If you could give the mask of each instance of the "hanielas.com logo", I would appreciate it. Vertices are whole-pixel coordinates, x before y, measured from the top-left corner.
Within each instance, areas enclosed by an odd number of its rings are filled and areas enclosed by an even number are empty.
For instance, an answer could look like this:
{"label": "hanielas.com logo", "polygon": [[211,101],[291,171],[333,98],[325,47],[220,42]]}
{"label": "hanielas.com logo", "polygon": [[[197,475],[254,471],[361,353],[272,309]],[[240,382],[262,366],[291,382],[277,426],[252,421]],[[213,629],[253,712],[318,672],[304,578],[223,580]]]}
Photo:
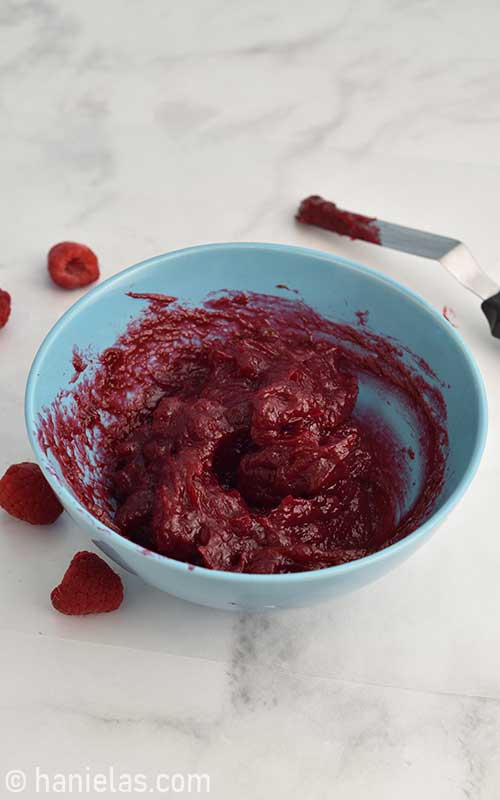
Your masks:
{"label": "hanielas.com logo", "polygon": [[144,773],[120,772],[111,766],[105,771],[93,771],[88,767],[79,772],[47,772],[36,766],[32,772],[16,769],[8,771],[4,777],[5,788],[9,793],[20,794],[26,791],[47,795],[58,794],[75,794],[108,793],[139,794],[143,793],[170,794],[190,793],[195,794],[208,794],[210,790],[210,775],[203,773],[158,773],[150,776]]}

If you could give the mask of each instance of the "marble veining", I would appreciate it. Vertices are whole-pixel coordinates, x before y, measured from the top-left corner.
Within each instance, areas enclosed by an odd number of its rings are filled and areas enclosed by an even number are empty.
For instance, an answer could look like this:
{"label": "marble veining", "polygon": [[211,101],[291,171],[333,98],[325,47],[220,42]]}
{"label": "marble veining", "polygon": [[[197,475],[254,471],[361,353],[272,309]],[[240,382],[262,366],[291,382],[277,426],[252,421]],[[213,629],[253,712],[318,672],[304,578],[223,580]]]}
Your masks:
{"label": "marble veining", "polygon": [[379,0],[357,5],[345,0],[320,0],[314,7],[294,0],[188,0],[184,3],[107,0],[105,14],[98,0],[4,0],[0,5],[0,149],[2,230],[0,286],[13,294],[13,317],[0,334],[0,468],[31,457],[21,411],[25,381],[34,353],[49,328],[80,294],[55,291],[46,277],[44,259],[49,246],[63,239],[83,240],[98,252],[104,277],[159,252],[198,243],[225,240],[280,241],[333,251],[378,269],[415,289],[438,308],[453,307],[458,328],[480,365],[490,399],[490,438],[478,477],[460,505],[431,542],[392,575],[354,595],[314,608],[256,614],[231,614],[193,606],[149,588],[123,572],[127,599],[118,614],[86,619],[64,618],[52,611],[48,598],[74,552],[90,545],[67,516],[49,530],[39,531],[0,515],[0,625],[2,641],[0,784],[11,769],[58,771],[113,767],[149,773],[201,771],[211,775],[211,794],[218,798],[375,798],[498,800],[500,789],[500,633],[498,628],[500,543],[492,507],[498,481],[499,394],[498,343],[490,337],[476,300],[434,264],[300,227],[292,219],[299,199],[318,191],[349,208],[463,239],[491,275],[500,281],[497,216],[500,205],[500,102],[499,9],[495,3],[470,4],[462,0]]}

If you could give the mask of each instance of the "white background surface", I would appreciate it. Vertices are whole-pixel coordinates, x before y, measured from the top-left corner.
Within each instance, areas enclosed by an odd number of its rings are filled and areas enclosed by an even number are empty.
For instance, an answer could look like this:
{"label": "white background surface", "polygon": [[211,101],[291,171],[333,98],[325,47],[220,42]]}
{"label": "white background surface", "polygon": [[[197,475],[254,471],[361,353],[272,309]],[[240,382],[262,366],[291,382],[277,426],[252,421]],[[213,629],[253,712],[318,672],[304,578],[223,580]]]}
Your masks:
{"label": "white background surface", "polygon": [[407,563],[380,582],[342,600],[312,609],[240,617],[187,605],[125,576],[126,602],[114,615],[77,619],[55,614],[48,595],[85,539],[66,516],[51,529],[36,529],[0,515],[0,623],[2,634],[0,697],[0,783],[9,769],[25,770],[28,786],[22,797],[34,797],[34,765],[47,773],[114,769],[149,773],[204,772],[211,776],[211,796],[218,798],[428,798],[481,800],[500,797],[500,534],[497,510],[500,427],[500,342],[491,338],[477,301],[435,264],[293,225],[293,210],[302,196],[319,192],[348,208],[464,239],[478,260],[499,282],[500,134],[500,11],[496,2],[374,0],[370,2],[243,0],[133,1],[3,0],[0,4],[0,145],[2,245],[0,252],[0,285],[14,297],[11,321],[0,334],[0,470],[31,456],[24,429],[22,402],[28,367],[44,334],[79,294],[56,289],[45,275],[45,252],[59,239],[87,242],[99,255],[104,277],[143,258],[185,245],[222,240],[276,241],[329,249],[397,277],[436,305],[453,307],[460,332],[479,362],[488,390],[491,423],[487,449],[475,483],[436,537]]}

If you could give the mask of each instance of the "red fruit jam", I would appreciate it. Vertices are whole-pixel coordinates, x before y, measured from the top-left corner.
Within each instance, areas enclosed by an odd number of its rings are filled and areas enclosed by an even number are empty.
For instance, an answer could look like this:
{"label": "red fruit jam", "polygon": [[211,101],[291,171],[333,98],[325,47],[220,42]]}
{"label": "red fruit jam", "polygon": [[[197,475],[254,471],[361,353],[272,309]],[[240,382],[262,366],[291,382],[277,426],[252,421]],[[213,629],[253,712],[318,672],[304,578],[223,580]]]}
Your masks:
{"label": "red fruit jam", "polygon": [[[265,295],[230,292],[209,300],[200,308],[189,308],[164,295],[133,295],[130,303],[146,299],[147,305],[112,347],[95,357],[73,387],[62,392],[40,419],[39,440],[46,451],[51,450],[77,496],[94,514],[139,545],[173,558],[213,569],[255,573],[280,573],[318,569],[366,556],[404,537],[428,516],[442,484],[446,450],[445,405],[429,366],[395,344],[363,328],[339,325],[320,316],[302,302]],[[406,454],[385,427],[357,411],[358,385],[362,375],[372,375],[402,396],[419,420],[424,475],[418,495],[410,509],[401,513]]]}
{"label": "red fruit jam", "polygon": [[377,244],[381,243],[379,229],[376,218],[369,217],[341,209],[335,203],[328,201],[317,195],[313,195],[304,199],[301,203],[295,217],[299,223],[313,225],[353,239],[358,239]]}

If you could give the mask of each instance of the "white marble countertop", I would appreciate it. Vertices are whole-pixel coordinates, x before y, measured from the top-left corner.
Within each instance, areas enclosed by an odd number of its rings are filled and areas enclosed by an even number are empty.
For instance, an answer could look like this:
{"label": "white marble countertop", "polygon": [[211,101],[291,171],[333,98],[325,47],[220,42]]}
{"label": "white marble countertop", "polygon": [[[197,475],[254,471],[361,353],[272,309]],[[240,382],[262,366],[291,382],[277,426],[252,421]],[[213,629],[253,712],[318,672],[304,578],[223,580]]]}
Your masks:
{"label": "white marble countertop", "polygon": [[[398,278],[439,307],[452,306],[459,330],[479,362],[487,385],[491,415],[488,445],[478,476],[460,505],[431,542],[394,573],[360,592],[317,608],[241,616],[191,606],[125,577],[126,601],[119,613],[91,618],[64,618],[51,609],[48,596],[74,552],[87,542],[67,517],[48,530],[34,529],[0,515],[1,582],[0,781],[14,768],[26,773],[25,797],[36,797],[35,767],[50,777],[71,772],[208,773],[213,798],[372,798],[494,799],[500,797],[500,533],[495,503],[500,471],[500,342],[491,338],[477,301],[435,264],[293,225],[292,212],[301,197],[317,191],[349,208],[464,239],[480,263],[500,282],[500,131],[500,9],[495,2],[377,0],[357,5],[348,0],[253,0],[124,1],[6,0],[0,6],[0,133],[2,248],[0,255],[0,286],[13,294],[13,317],[0,335],[0,469],[30,457],[21,405],[28,368],[43,335],[78,295],[55,290],[46,279],[44,256],[51,244],[66,238],[88,243],[99,254],[104,276],[151,255],[190,244],[222,240],[279,241],[333,250]],[[109,787],[97,796],[116,796]]]}

